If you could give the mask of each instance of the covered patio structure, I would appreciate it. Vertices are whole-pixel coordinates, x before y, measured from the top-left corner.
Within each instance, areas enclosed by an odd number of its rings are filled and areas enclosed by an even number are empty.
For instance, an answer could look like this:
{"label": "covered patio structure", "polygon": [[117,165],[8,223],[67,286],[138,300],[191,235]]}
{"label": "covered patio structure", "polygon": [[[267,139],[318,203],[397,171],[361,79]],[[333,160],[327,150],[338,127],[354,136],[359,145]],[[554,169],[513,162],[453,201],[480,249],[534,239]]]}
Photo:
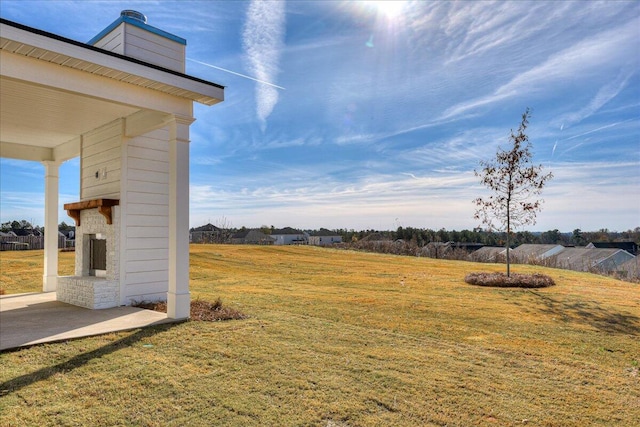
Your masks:
{"label": "covered patio structure", "polygon": [[[89,308],[108,308],[131,305],[132,301],[167,300],[169,319],[189,318],[189,127],[193,120],[193,102],[211,106],[224,100],[224,88],[217,84],[184,74],[186,40],[146,24],[145,16],[135,11],[123,11],[121,16],[88,43],[82,43],[3,19],[0,23],[0,157],[41,162],[44,166],[45,196],[45,236],[43,292],[57,292],[57,300]],[[78,201],[64,206],[77,225],[75,276],[58,277],[59,164],[80,156],[80,184]]]}

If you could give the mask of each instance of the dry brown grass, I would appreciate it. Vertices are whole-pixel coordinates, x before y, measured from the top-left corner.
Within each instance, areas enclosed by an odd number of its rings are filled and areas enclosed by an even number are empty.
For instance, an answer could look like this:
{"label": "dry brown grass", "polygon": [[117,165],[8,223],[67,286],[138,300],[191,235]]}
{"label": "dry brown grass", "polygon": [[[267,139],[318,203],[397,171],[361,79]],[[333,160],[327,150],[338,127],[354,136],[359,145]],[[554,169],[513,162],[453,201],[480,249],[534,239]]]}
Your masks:
{"label": "dry brown grass", "polygon": [[[35,292],[42,292],[43,258],[43,250],[25,250],[23,251],[0,251],[0,287],[8,294]],[[61,252],[59,255],[59,275],[74,275],[74,252],[69,252],[65,253]]]}
{"label": "dry brown grass", "polygon": [[[540,289],[508,289],[470,286],[462,279],[474,270],[501,271],[505,266],[351,252],[307,247],[266,247],[197,245],[191,246],[191,287],[194,300],[224,300],[226,305],[251,316],[240,322],[187,322],[46,345],[0,354],[0,416],[3,425],[222,425],[226,426],[299,425],[319,426],[434,425],[634,426],[640,418],[640,289],[637,285],[583,273],[529,266],[514,267],[521,274],[544,273],[554,278],[556,286]],[[36,283],[41,283],[41,266],[30,274]],[[10,273],[3,269],[1,279]]]}
{"label": "dry brown grass", "polygon": [[509,276],[503,273],[470,273],[465,278],[465,282],[473,285],[484,286],[510,288],[543,288],[556,285],[555,284],[554,280],[549,276],[537,273],[533,274],[512,274]]}

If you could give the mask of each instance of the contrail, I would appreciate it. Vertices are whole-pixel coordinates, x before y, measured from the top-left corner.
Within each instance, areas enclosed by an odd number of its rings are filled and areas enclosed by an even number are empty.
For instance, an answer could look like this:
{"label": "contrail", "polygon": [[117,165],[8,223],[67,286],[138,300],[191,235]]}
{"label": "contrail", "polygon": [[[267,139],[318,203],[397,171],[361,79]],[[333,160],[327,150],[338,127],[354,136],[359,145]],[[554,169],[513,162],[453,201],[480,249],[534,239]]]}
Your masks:
{"label": "contrail", "polygon": [[236,72],[220,67],[210,64],[189,58],[187,60],[206,66],[222,71],[242,77],[248,79],[267,85],[283,90],[287,90],[284,87],[265,81],[246,75]]}
{"label": "contrail", "polygon": [[[246,19],[243,26],[242,39],[243,50],[248,63],[247,67],[251,74],[265,81],[275,81],[279,71],[279,64],[283,49],[286,27],[286,3],[282,1],[271,1],[251,0],[246,10]],[[264,85],[257,85],[255,89],[256,111],[263,133],[266,128],[266,121],[274,109],[279,99],[279,93],[275,88]]]}

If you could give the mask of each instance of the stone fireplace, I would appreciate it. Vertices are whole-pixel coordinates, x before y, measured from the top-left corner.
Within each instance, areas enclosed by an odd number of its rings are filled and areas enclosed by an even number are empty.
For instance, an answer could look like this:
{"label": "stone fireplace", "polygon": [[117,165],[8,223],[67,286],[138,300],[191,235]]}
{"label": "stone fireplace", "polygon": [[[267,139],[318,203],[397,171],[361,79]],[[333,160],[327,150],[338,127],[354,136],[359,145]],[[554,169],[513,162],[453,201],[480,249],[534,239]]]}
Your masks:
{"label": "stone fireplace", "polygon": [[75,275],[59,277],[57,296],[58,301],[93,309],[98,309],[115,307],[120,305],[120,270],[119,250],[120,240],[119,236],[120,214],[118,200],[110,199],[98,199],[68,204],[64,206],[70,216],[76,220],[76,242]]}

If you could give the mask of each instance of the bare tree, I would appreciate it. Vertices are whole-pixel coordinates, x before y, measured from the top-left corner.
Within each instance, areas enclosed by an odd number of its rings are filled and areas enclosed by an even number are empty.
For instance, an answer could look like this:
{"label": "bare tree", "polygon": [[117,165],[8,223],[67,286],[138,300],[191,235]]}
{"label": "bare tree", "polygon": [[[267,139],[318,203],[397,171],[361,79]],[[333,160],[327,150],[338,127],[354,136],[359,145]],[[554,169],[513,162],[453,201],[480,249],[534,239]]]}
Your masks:
{"label": "bare tree", "polygon": [[230,243],[232,234],[233,234],[232,229],[233,226],[231,221],[224,215],[216,220],[216,225],[220,230],[216,237],[215,243]]}
{"label": "bare tree", "polygon": [[478,198],[473,201],[477,207],[474,217],[492,229],[506,232],[506,244],[507,276],[510,276],[510,238],[513,230],[524,225],[535,224],[537,212],[541,211],[542,199],[529,200],[540,195],[547,181],[553,177],[552,173],[543,174],[543,165],[536,166],[532,164],[531,144],[525,132],[528,126],[531,113],[528,107],[523,114],[517,133],[511,130],[509,139],[512,144],[508,151],[498,147],[495,159],[480,162],[481,171],[474,170],[476,176],[481,178],[481,183],[490,190],[493,194],[487,198]]}

